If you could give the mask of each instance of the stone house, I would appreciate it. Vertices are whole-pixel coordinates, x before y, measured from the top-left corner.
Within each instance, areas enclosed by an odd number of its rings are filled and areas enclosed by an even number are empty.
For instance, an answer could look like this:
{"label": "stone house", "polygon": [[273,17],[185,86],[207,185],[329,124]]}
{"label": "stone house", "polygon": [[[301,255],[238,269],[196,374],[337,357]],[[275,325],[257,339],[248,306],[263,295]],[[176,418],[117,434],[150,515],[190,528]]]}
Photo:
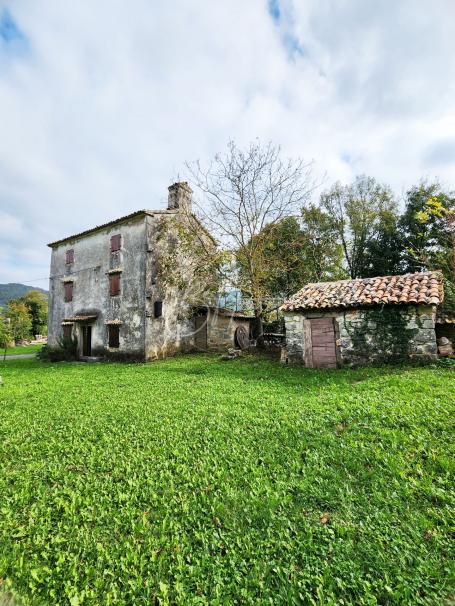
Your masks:
{"label": "stone house", "polygon": [[333,368],[344,365],[361,365],[373,362],[383,362],[408,358],[421,359],[433,359],[437,357],[437,347],[435,326],[437,307],[443,300],[443,289],[442,276],[436,272],[423,273],[309,284],[289,299],[281,308],[285,315],[287,363],[302,364],[311,368]]}
{"label": "stone house", "polygon": [[[61,336],[77,337],[80,357],[86,358],[107,353],[119,358],[154,359],[178,352],[195,350],[196,318],[186,290],[165,285],[159,274],[160,260],[176,238],[172,228],[178,218],[192,217],[196,221],[191,211],[192,191],[186,182],[180,182],[169,186],[168,208],[163,210],[139,210],[128,215],[49,244],[52,250],[50,271],[48,341],[51,346],[57,345]],[[160,237],[163,222],[171,228],[166,238]],[[202,237],[212,238],[200,225]],[[185,267],[185,259],[177,259],[180,266]],[[223,336],[221,347],[227,342]],[[187,281],[191,282],[192,276],[188,274]]]}

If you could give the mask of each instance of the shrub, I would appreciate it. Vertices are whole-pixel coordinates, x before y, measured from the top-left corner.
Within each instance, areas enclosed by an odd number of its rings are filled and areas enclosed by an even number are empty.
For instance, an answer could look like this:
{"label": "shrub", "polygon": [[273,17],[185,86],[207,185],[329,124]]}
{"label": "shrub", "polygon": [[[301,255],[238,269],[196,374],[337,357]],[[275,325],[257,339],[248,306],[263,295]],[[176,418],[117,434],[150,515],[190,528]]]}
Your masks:
{"label": "shrub", "polygon": [[58,341],[58,346],[52,346],[46,345],[38,352],[37,356],[40,360],[53,362],[66,361],[72,361],[77,359],[78,355],[77,338],[62,337]]}

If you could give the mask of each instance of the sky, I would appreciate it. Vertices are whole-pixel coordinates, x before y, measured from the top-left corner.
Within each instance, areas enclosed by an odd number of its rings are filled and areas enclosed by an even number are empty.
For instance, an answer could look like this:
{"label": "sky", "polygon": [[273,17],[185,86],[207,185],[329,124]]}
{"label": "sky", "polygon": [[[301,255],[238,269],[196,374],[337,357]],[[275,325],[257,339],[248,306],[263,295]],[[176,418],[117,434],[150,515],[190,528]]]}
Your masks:
{"label": "sky", "polygon": [[391,185],[398,197],[422,178],[439,178],[445,187],[455,189],[455,0],[261,0],[127,0],[0,0],[0,283],[19,282],[46,288],[50,255],[47,243],[142,208],[166,208],[167,185],[186,178],[185,161],[208,161],[232,139],[242,146],[256,139],[281,145],[284,155],[314,161],[315,176],[323,189],[338,180],[347,183],[359,174],[367,174]]}

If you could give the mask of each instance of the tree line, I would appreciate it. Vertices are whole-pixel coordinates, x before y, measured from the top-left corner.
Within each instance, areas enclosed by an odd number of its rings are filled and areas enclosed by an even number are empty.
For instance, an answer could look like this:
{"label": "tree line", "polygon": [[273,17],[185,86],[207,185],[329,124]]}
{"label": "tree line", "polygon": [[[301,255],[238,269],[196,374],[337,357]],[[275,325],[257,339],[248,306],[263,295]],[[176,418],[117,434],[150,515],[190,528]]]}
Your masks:
{"label": "tree line", "polygon": [[5,308],[0,308],[0,347],[5,348],[10,343],[16,342],[33,338],[37,334],[47,334],[47,327],[48,305],[47,297],[41,292],[36,290],[31,290],[25,295],[17,299],[10,300]]}
{"label": "tree line", "polygon": [[[441,186],[439,182],[424,180],[414,185],[399,200],[389,186],[370,176],[360,175],[350,184],[335,183],[317,196],[312,163],[299,159],[285,159],[280,148],[271,143],[264,145],[257,141],[244,148],[230,142],[225,153],[216,155],[206,166],[198,161],[187,164],[191,184],[199,193],[194,203],[198,224],[191,220],[185,223],[186,237],[179,240],[180,251],[172,250],[165,264],[164,281],[180,271],[180,286],[186,283],[180,260],[190,253],[200,274],[209,279],[212,291],[236,289],[250,302],[256,319],[256,334],[260,336],[263,320],[279,303],[308,283],[351,278],[361,278],[440,269],[445,279],[445,309],[455,311],[455,194]],[[187,299],[202,300],[206,285],[195,279],[186,281]],[[201,222],[214,237],[215,242],[199,236]]]}

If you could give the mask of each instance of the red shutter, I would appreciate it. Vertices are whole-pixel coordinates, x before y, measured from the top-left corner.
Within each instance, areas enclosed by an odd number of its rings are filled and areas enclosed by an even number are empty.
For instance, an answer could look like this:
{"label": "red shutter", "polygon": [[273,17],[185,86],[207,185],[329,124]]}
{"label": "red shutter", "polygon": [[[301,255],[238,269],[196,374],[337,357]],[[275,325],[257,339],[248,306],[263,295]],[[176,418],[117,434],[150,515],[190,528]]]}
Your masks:
{"label": "red shutter", "polygon": [[112,274],[109,276],[110,290],[110,296],[116,296],[120,294],[120,274]]}
{"label": "red shutter", "polygon": [[121,235],[119,234],[112,236],[110,241],[111,243],[111,252],[114,252],[120,250],[121,246]]}
{"label": "red shutter", "polygon": [[64,285],[64,298],[65,302],[71,302],[73,299],[73,283],[71,282],[66,282]]}
{"label": "red shutter", "polygon": [[71,249],[66,251],[66,264],[73,264],[74,262],[74,249]]}

